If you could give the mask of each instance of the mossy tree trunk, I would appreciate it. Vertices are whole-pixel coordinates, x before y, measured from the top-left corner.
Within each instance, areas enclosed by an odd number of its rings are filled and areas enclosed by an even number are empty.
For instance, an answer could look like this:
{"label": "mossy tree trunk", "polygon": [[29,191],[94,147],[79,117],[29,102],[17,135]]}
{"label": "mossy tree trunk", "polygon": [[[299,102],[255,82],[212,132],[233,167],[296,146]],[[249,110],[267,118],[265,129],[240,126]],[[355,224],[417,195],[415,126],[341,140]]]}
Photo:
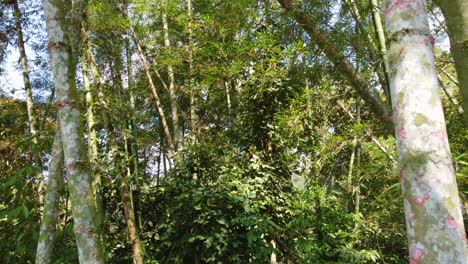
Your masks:
{"label": "mossy tree trunk", "polygon": [[439,93],[433,51],[433,39],[430,33],[425,0],[386,0],[384,11],[390,46],[389,57],[391,88],[399,163],[410,255],[410,264],[421,263],[467,263],[466,238],[452,159],[447,136],[444,116]]}
{"label": "mossy tree trunk", "polygon": [[81,101],[76,88],[75,79],[76,66],[78,54],[81,19],[83,8],[83,1],[49,0],[43,0],[43,4],[49,41],[49,49],[52,65],[54,83],[57,93],[58,116],[63,144],[65,166],[68,176],[68,180],[74,225],[74,230],[80,263],[104,263],[104,252],[97,221],[97,214],[94,191],[91,176],[89,172],[89,163],[83,137],[83,128],[80,120],[81,110],[79,106]]}
{"label": "mossy tree trunk", "polygon": [[87,141],[88,139],[88,156],[90,164],[91,174],[96,199],[97,217],[99,228],[102,232],[104,225],[105,214],[103,205],[101,188],[102,190],[101,172],[98,166],[98,157],[99,153],[98,148],[98,141],[96,129],[95,110],[96,101],[95,98],[95,94],[92,89],[90,80],[91,72],[90,67],[92,64],[93,59],[88,36],[84,24],[82,30],[83,52],[82,57],[82,67],[83,81],[85,92],[87,130],[88,134]]}
{"label": "mossy tree trunk", "polygon": [[48,180],[44,203],[44,207],[39,234],[39,238],[36,255],[36,264],[46,264],[53,263],[52,258],[52,254],[57,235],[56,232],[57,226],[57,222],[59,215],[59,199],[63,190],[63,182],[64,160],[63,148],[60,130],[58,126],[57,129],[52,149],[52,154],[49,167]]}
{"label": "mossy tree trunk", "polygon": [[451,51],[454,61],[463,100],[464,118],[466,126],[468,127],[468,0],[455,0],[451,1],[447,0],[438,0],[439,5],[446,20],[451,47]]}

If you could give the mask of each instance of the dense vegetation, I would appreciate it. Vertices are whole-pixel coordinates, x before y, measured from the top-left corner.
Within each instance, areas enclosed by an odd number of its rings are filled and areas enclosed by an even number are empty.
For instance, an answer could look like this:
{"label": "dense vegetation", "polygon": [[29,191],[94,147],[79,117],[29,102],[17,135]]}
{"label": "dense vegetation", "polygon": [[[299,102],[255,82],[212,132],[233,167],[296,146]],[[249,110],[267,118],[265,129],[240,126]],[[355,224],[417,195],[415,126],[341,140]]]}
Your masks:
{"label": "dense vegetation", "polygon": [[[74,164],[67,162],[67,152],[60,177],[65,181],[56,188],[59,194],[55,240],[50,263],[78,263],[78,254],[73,216],[69,169],[84,164],[95,187],[98,229],[94,231],[103,240],[106,263],[138,263],[137,252],[141,251],[143,263],[406,263],[418,263],[409,257],[399,172],[408,161],[398,157],[393,129],[356,86],[326,49],[286,8],[285,1],[255,0],[204,0],[128,1],[86,0],[82,22],[72,34],[80,41],[76,72],[77,100],[71,103],[57,99],[48,51],[62,43],[48,44],[45,18],[41,2],[34,0],[2,0],[0,4],[0,73],[5,80],[0,93],[0,263],[31,263],[35,262],[45,198],[49,180],[55,131],[59,129],[58,112],[72,104],[81,110],[82,139],[86,141],[87,159]],[[351,0],[315,1],[302,0],[301,9],[312,18],[319,35],[326,36],[334,51],[346,58],[382,102],[382,108],[392,109],[387,78],[373,14],[372,1]],[[434,49],[450,146],[457,171],[457,180],[465,221],[468,189],[468,132],[463,120],[462,98],[452,55],[448,50],[446,26],[439,6],[429,1],[428,10],[436,45]],[[24,40],[26,44],[28,83],[20,86],[6,81],[12,66],[5,59],[15,55]],[[32,92],[32,103],[21,92],[28,84]],[[424,157],[414,156],[412,162],[424,162]]]}

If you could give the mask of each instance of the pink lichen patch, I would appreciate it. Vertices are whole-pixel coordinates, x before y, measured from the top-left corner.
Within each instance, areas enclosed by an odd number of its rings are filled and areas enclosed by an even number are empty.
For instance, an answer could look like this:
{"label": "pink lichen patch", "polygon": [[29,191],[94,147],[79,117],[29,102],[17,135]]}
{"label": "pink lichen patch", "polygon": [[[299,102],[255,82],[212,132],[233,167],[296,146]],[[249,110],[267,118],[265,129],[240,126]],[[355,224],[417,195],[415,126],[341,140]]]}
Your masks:
{"label": "pink lichen patch", "polygon": [[386,17],[390,15],[393,12],[397,10],[401,11],[405,11],[409,8],[412,3],[415,8],[415,14],[417,17],[420,13],[419,9],[420,10],[422,6],[419,0],[399,0],[401,1],[395,0],[397,1],[391,1],[393,2],[390,6],[390,7],[384,9],[384,16]]}
{"label": "pink lichen patch", "polygon": [[418,247],[413,247],[410,252],[410,264],[416,264],[420,262],[424,254],[424,250]]}
{"label": "pink lichen patch", "polygon": [[407,222],[411,223],[412,222],[413,222],[416,217],[416,214],[412,212],[411,211],[408,215],[407,213],[406,219],[407,217]]}
{"label": "pink lichen patch", "polygon": [[460,225],[458,221],[457,221],[452,217],[448,217],[445,219],[445,223],[449,229],[453,229],[454,230],[458,229],[459,225]]}
{"label": "pink lichen patch", "polygon": [[432,135],[437,138],[441,140],[441,141],[445,140],[445,133],[441,130],[436,130],[432,132],[431,131],[431,135]]}
{"label": "pink lichen patch", "polygon": [[407,138],[407,133],[405,129],[401,128],[402,129],[397,129],[397,135],[402,138],[405,139]]}
{"label": "pink lichen patch", "polygon": [[423,204],[427,201],[422,197],[419,197],[415,199],[415,203],[420,206],[425,205]]}
{"label": "pink lichen patch", "polygon": [[425,194],[425,195],[421,197],[422,196],[420,196],[415,199],[415,203],[420,206],[424,205],[426,202],[427,201],[430,199],[430,195],[429,194]]}
{"label": "pink lichen patch", "polygon": [[428,37],[429,40],[432,45],[435,45],[435,39],[433,35],[431,34],[429,34]]}

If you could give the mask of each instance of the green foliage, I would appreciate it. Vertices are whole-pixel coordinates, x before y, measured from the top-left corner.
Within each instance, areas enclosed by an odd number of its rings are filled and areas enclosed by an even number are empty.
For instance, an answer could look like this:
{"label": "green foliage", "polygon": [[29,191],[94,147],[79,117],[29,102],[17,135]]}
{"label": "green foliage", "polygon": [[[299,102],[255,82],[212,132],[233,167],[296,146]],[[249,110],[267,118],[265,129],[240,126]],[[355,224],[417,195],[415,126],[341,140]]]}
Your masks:
{"label": "green foliage", "polygon": [[[254,146],[247,151],[241,151],[227,144],[226,139],[218,139],[210,142],[205,142],[190,146],[184,154],[184,159],[175,171],[163,179],[162,183],[152,198],[148,208],[156,208],[157,213],[146,216],[149,225],[157,228],[143,235],[151,237],[149,247],[163,263],[182,263],[191,259],[197,259],[209,263],[238,263],[247,260],[253,263],[264,263],[273,252],[281,259],[304,263],[317,263],[317,261],[327,261],[331,263],[360,263],[376,261],[382,257],[376,250],[364,249],[356,250],[354,246],[359,240],[358,231],[353,227],[363,221],[361,216],[344,213],[344,209],[338,198],[326,192],[314,182],[305,192],[293,188],[288,177],[289,172],[281,170],[281,161],[268,162],[263,152],[257,151]],[[270,243],[275,240],[276,248]]]}

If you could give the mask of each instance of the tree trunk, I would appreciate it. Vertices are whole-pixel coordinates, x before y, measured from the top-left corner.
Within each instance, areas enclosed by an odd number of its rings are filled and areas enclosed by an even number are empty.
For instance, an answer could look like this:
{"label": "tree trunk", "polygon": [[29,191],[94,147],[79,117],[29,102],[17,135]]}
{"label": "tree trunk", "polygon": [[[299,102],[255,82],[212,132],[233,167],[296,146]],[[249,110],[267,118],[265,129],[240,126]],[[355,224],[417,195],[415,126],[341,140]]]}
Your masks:
{"label": "tree trunk", "polygon": [[43,202],[43,198],[44,180],[42,172],[41,157],[40,153],[37,152],[36,149],[38,141],[37,138],[37,131],[36,116],[34,110],[34,101],[33,101],[31,85],[29,75],[28,62],[26,53],[22,27],[22,14],[19,8],[18,4],[18,0],[13,0],[13,6],[15,21],[15,26],[17,34],[18,48],[19,48],[21,65],[25,92],[26,98],[26,105],[29,125],[29,129],[31,136],[33,145],[32,149],[32,153],[33,159],[36,164],[37,168],[36,179],[38,182],[38,190],[39,202],[42,207]]}
{"label": "tree trunk", "polygon": [[[174,73],[172,65],[170,62],[167,66],[168,75],[169,79],[169,96],[171,104],[172,119],[173,127],[173,142],[176,152],[180,146],[179,131],[179,122],[178,115],[177,98],[176,93]],[[167,16],[165,12],[162,13],[162,18],[164,34],[164,45],[167,50],[171,49],[170,48],[170,43]]]}
{"label": "tree trunk", "polygon": [[[86,94],[85,98],[87,110],[86,115],[87,119],[88,137],[88,155],[91,167],[91,174],[93,181],[93,185],[96,199],[97,217],[99,228],[102,231],[104,227],[105,215],[102,198],[102,190],[101,172],[98,167],[98,140],[95,127],[96,125],[94,114],[95,108],[95,104],[94,95],[91,88],[90,76],[94,75],[95,86],[100,82],[98,73],[94,72],[98,70],[93,64],[93,55],[91,50],[88,36],[85,28],[83,25],[82,30],[83,48],[82,61],[83,81]],[[103,241],[105,236],[101,233]]]}
{"label": "tree trunk", "polygon": [[466,126],[468,127],[468,1],[464,0],[439,0],[439,5],[446,20],[451,46],[451,51],[454,61],[463,100],[464,118]]}
{"label": "tree trunk", "polygon": [[446,131],[445,120],[438,90],[437,77],[425,1],[386,0],[384,11],[390,46],[389,59],[391,78],[391,92],[393,100],[396,137],[407,230],[411,263],[467,263],[466,237],[461,213],[455,174]]}
{"label": "tree trunk", "polygon": [[122,202],[124,209],[125,217],[127,225],[128,238],[130,243],[132,247],[133,257],[133,264],[143,264],[144,255],[142,246],[138,235],[133,205],[132,194],[131,190],[127,181],[129,180],[128,174],[127,176],[122,178],[121,189]]}
{"label": "tree trunk", "polygon": [[380,55],[383,62],[381,65],[383,66],[386,83],[387,86],[385,91],[386,91],[388,98],[389,99],[391,104],[391,98],[389,88],[390,84],[389,83],[389,69],[387,52],[385,36],[381,19],[378,5],[377,0],[371,0],[372,16],[375,29],[379,45],[380,51]]}
{"label": "tree trunk", "polygon": [[136,213],[138,225],[140,229],[142,226],[142,222],[140,204],[140,192],[141,194],[140,178],[138,162],[139,161],[138,152],[138,145],[136,141],[136,123],[134,115],[135,115],[135,99],[134,92],[133,76],[131,56],[130,39],[130,35],[125,39],[126,55],[127,75],[129,96],[130,114],[130,129],[131,131],[130,148],[132,156],[132,164],[131,168],[132,172],[132,177],[135,181],[137,193],[135,194],[136,208]]}
{"label": "tree trunk", "polygon": [[139,40],[133,29],[130,29],[131,31],[134,42],[137,48],[138,54],[142,63],[146,75],[149,83],[151,92],[155,100],[157,109],[164,132],[169,148],[172,157],[174,157],[175,149],[172,138],[167,121],[164,111],[162,107],[161,101],[151,76],[150,69],[144,53]]}
{"label": "tree trunk", "polygon": [[[355,198],[354,202],[355,204],[354,213],[359,213],[360,209],[360,175],[361,155],[361,142],[358,140],[355,150],[356,154],[356,175],[355,190],[355,194],[354,192]],[[359,126],[361,123],[361,105],[360,100],[358,97],[356,104],[356,113],[357,119],[356,117],[356,122]]]}
{"label": "tree trunk", "polygon": [[49,41],[49,49],[52,65],[54,82],[57,92],[58,117],[63,143],[63,148],[68,179],[74,224],[74,230],[80,263],[104,263],[104,252],[97,220],[97,212],[95,202],[94,190],[89,172],[89,165],[83,138],[83,130],[80,119],[81,113],[78,107],[80,100],[75,84],[76,58],[75,52],[79,49],[77,45],[80,33],[78,28],[81,21],[82,8],[83,2],[79,1],[73,2],[73,7],[69,1],[60,1],[44,0],[43,2]]}
{"label": "tree trunk", "polygon": [[63,180],[64,158],[62,142],[60,131],[60,129],[57,125],[57,130],[54,139],[52,150],[52,155],[50,161],[48,177],[48,182],[45,197],[44,207],[39,234],[36,257],[36,264],[46,264],[53,263],[52,258],[52,254],[57,235],[56,232],[58,219],[60,211],[59,210],[59,199],[63,190]]}
{"label": "tree trunk", "polygon": [[187,8],[187,13],[189,21],[188,28],[188,58],[189,62],[190,88],[190,128],[193,136],[196,141],[196,136],[197,116],[195,110],[195,83],[194,76],[193,53],[193,13],[192,0],[186,0]]}

